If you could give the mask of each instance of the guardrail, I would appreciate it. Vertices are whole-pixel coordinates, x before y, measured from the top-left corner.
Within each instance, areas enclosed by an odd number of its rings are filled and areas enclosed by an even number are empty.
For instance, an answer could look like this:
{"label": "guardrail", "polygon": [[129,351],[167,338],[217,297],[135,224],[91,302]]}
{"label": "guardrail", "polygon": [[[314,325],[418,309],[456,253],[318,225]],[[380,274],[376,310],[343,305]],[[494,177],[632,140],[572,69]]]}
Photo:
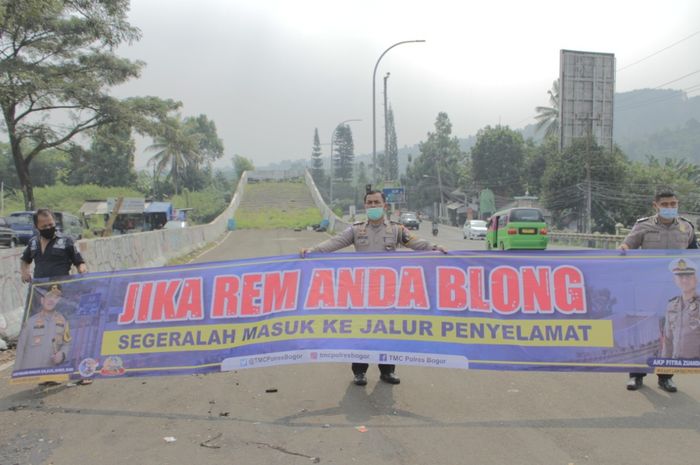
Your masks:
{"label": "guardrail", "polygon": [[[227,229],[228,218],[232,218],[241,201],[247,181],[247,171],[242,176],[231,201],[226,209],[218,217],[208,224],[178,229],[168,229],[101,238],[79,240],[77,244],[87,264],[89,271],[93,272],[161,266],[169,260],[186,254],[220,237]],[[14,339],[19,333],[23,311],[28,290],[28,285],[21,282],[20,273],[20,248],[16,252],[0,257],[0,329],[0,337]]]}
{"label": "guardrail", "polygon": [[329,221],[328,230],[333,232],[338,233],[348,228],[351,225],[336,215],[323,199],[309,171],[305,170],[305,181],[310,191],[315,204],[320,211],[324,219]]}
{"label": "guardrail", "polygon": [[580,246],[585,247],[605,249],[613,249],[619,247],[626,236],[622,235],[596,234],[598,233],[588,234],[574,233],[550,231],[548,234],[550,242],[562,245]]}

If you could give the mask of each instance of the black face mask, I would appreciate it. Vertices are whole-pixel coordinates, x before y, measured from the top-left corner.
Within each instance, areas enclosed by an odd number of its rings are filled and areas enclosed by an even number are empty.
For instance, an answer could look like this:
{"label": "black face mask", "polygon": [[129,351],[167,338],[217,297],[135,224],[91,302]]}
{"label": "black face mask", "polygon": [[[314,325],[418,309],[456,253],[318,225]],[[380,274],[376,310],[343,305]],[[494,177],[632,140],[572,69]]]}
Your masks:
{"label": "black face mask", "polygon": [[56,228],[55,226],[53,227],[39,230],[40,235],[44,238],[49,240],[54,238],[56,232]]}

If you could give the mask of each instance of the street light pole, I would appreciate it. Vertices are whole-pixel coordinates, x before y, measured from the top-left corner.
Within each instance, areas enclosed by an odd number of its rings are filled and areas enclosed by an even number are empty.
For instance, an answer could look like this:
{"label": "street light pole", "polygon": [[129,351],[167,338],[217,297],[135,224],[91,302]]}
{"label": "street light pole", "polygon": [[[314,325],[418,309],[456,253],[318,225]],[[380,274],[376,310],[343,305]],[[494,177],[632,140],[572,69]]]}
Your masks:
{"label": "street light pole", "polygon": [[388,110],[387,81],[391,73],[387,72],[384,78],[384,124],[385,128],[384,133],[385,133],[384,156],[384,170],[385,168],[384,177],[385,181],[390,179],[390,163],[388,149],[388,126],[387,122],[388,118]]}
{"label": "street light pole", "polygon": [[347,123],[352,122],[356,122],[363,121],[360,119],[349,119],[341,122],[337,124],[332,133],[330,145],[330,161],[329,192],[329,205],[332,209],[333,193],[333,179],[334,175],[333,164],[333,156],[334,158],[333,150],[333,146],[336,130],[341,126]]}
{"label": "street light pole", "polygon": [[400,45],[408,43],[421,43],[426,41],[424,40],[409,40],[395,43],[386,49],[379,57],[376,63],[373,71],[372,86],[372,113],[373,133],[372,170],[373,176],[373,181],[376,182],[376,73],[380,62],[384,55],[392,49]]}

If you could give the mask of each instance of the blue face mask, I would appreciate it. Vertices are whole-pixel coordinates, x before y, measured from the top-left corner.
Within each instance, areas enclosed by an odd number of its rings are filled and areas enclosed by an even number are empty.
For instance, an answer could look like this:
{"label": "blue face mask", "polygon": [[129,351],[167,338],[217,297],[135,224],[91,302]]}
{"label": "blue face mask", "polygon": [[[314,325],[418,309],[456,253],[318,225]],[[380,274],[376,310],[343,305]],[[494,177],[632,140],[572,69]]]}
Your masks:
{"label": "blue face mask", "polygon": [[678,215],[678,208],[670,208],[660,207],[659,210],[659,216],[663,217],[665,219],[674,219],[679,216]]}
{"label": "blue face mask", "polygon": [[368,219],[374,221],[381,219],[384,215],[384,208],[382,207],[374,207],[372,208],[368,208],[366,211]]}

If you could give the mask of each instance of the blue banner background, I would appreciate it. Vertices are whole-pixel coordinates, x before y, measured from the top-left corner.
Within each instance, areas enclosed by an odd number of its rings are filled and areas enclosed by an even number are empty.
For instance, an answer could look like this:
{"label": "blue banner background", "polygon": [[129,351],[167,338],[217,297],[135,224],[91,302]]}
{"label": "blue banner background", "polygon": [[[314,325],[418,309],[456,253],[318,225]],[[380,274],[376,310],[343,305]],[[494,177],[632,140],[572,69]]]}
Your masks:
{"label": "blue banner background", "polygon": [[[287,363],[340,362],[359,361],[502,370],[620,371],[652,371],[648,361],[658,356],[664,313],[669,300],[680,293],[669,268],[670,261],[682,257],[700,264],[700,253],[693,251],[629,251],[624,257],[616,251],[478,252],[460,251],[448,254],[408,252],[385,254],[338,253],[313,255],[303,260],[295,256],[282,256],[74,276],[61,279],[62,299],[57,308],[70,323],[71,347],[67,362],[60,365],[13,371],[14,381],[64,378],[69,371],[72,378],[196,373]],[[256,323],[293,321],[296,316],[321,328],[324,319],[347,319],[359,324],[370,318],[376,322],[428,321],[436,334],[441,324],[452,319],[472,324],[482,318],[493,324],[519,325],[553,319],[562,323],[591,322],[612,328],[611,345],[566,347],[562,344],[528,345],[509,340],[504,344],[473,343],[475,339],[448,340],[440,337],[358,338],[357,328],[346,335],[314,333],[314,337],[258,338],[245,344],[210,350],[173,350],[173,346],[159,351],[138,350],[132,353],[122,352],[104,342],[111,333],[147,334],[163,329],[195,332],[211,326],[220,331],[236,329],[237,342],[241,341],[244,326]],[[438,310],[437,273],[442,266],[458,268],[481,267],[488,273],[500,266],[514,267],[575,267],[581,271],[585,280],[586,309],[583,314],[525,314],[521,311],[508,315],[470,311]],[[408,266],[421,268],[425,279],[430,309],[305,309],[304,304],[308,288],[318,270],[356,267],[401,269]],[[213,319],[209,316],[214,282],[217,276],[229,275],[240,277],[249,274],[300,270],[299,290],[294,309],[256,317]],[[204,319],[196,321],[175,321],[119,325],[116,321],[123,311],[128,286],[135,283],[186,278],[202,278]],[[42,298],[50,283],[35,282],[33,286],[27,316],[40,312]],[[593,336],[602,337],[600,328]]]}

